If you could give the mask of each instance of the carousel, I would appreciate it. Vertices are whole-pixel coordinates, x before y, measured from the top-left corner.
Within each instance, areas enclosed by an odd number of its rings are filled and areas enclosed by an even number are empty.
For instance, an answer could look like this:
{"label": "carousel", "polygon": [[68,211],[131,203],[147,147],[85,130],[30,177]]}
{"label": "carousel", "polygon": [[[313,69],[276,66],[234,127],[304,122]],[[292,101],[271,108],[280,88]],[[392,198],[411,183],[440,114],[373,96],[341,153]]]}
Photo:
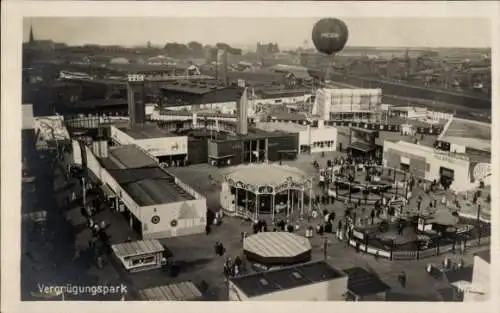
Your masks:
{"label": "carousel", "polygon": [[303,172],[296,168],[288,166],[272,164],[250,164],[234,167],[229,169],[224,173],[220,197],[222,209],[229,215],[242,217],[247,219],[258,220],[269,216],[273,221],[277,218],[285,219],[289,219],[298,215],[302,217],[305,211],[311,211],[312,187],[312,180]]}

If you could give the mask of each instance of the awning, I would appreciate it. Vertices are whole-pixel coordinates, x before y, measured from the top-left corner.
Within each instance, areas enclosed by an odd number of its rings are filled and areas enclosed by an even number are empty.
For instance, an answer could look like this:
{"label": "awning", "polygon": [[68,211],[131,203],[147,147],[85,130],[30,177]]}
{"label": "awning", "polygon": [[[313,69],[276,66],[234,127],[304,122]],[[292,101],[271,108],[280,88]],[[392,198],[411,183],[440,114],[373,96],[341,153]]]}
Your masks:
{"label": "awning", "polygon": [[348,148],[360,151],[365,153],[373,151],[376,148],[366,143],[359,142],[355,142],[349,145],[348,144]]}

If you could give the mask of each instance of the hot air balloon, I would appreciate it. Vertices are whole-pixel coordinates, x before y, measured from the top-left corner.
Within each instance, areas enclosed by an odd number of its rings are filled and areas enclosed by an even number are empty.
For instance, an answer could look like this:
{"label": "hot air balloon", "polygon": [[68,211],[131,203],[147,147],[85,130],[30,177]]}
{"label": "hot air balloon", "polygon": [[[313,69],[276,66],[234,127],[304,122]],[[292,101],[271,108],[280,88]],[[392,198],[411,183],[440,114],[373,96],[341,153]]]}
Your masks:
{"label": "hot air balloon", "polygon": [[312,32],[312,39],[315,46],[318,51],[327,55],[331,55],[342,50],[347,42],[348,36],[348,29],[346,24],[342,21],[338,19],[334,18],[326,18],[318,21],[314,26]]}
{"label": "hot air balloon", "polygon": [[[344,47],[348,38],[348,29],[346,24],[341,20],[334,18],[325,18],[318,21],[314,26],[312,32],[312,39],[317,51],[330,56],[337,52],[341,51]],[[330,77],[330,72],[333,65],[333,61],[327,68],[325,73],[324,82],[328,81]]]}

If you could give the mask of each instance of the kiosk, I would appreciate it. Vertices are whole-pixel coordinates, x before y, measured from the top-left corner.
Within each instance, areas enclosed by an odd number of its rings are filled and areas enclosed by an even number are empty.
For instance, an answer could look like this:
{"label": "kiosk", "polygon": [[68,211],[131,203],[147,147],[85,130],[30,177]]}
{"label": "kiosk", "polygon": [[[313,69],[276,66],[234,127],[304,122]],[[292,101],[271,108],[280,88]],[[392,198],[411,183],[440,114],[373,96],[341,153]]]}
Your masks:
{"label": "kiosk", "polygon": [[120,261],[127,271],[131,272],[135,272],[160,268],[162,265],[163,252],[166,250],[158,240],[143,240],[145,241],[126,242],[112,245],[112,249],[116,258]]}

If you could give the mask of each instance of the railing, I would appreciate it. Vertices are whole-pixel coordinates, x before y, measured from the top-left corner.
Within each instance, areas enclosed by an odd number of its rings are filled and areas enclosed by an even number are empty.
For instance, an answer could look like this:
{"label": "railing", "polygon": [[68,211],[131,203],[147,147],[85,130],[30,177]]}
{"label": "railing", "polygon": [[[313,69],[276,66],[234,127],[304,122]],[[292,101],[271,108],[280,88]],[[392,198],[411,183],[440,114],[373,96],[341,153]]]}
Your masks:
{"label": "railing", "polygon": [[[388,251],[382,248],[376,248],[365,243],[360,243],[352,238],[348,241],[350,246],[355,247],[361,251],[373,255],[375,255],[397,261],[418,260],[440,255],[452,251],[458,247],[459,243],[453,244],[439,245],[435,247],[421,250],[396,250]],[[491,240],[491,237],[487,236],[485,237],[472,239],[464,241],[464,246],[467,248],[475,247],[489,244]]]}

